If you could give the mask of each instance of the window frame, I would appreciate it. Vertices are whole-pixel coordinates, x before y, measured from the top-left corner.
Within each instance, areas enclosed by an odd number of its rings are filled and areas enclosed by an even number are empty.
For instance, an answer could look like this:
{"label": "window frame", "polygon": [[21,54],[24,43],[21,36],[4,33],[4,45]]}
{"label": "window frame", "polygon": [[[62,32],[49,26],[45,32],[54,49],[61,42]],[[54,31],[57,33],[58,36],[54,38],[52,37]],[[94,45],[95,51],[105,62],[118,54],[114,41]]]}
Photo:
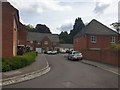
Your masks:
{"label": "window frame", "polygon": [[117,37],[113,36],[111,38],[111,43],[116,43],[116,38]]}
{"label": "window frame", "polygon": [[97,43],[97,36],[93,35],[91,35],[91,43]]}

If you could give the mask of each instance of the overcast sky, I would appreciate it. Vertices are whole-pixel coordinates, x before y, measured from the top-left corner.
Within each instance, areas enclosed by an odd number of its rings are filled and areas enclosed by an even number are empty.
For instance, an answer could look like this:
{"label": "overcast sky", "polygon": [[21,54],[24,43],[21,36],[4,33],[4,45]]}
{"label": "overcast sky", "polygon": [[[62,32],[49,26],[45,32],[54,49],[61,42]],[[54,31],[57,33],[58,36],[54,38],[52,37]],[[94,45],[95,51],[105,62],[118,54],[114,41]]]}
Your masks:
{"label": "overcast sky", "polygon": [[93,19],[95,19],[108,26],[109,28],[111,23],[119,21],[118,20],[118,0],[8,0],[13,6],[19,10],[20,16],[20,21],[24,24],[30,24],[34,26],[37,24],[46,24],[50,29],[52,33],[56,33],[58,34],[62,31],[68,31],[68,32],[73,28],[73,24],[74,24],[76,18],[81,17],[84,23],[88,23]]}

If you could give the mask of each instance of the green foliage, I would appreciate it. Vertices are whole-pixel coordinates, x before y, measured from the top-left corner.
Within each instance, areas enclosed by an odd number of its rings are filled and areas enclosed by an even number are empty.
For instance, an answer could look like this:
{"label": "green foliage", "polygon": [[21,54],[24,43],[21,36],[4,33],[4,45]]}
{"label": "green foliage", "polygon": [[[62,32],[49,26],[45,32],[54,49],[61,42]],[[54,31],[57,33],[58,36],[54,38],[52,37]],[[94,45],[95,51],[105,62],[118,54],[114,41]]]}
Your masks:
{"label": "green foliage", "polygon": [[27,25],[25,25],[28,31],[28,32],[32,32],[45,33],[50,33],[51,35],[51,32],[49,28],[45,25],[39,24],[37,24],[35,28],[31,25],[29,24]]}
{"label": "green foliage", "polygon": [[35,28],[39,33],[47,33],[51,34],[51,32],[49,28],[45,25],[39,24],[37,24]]}
{"label": "green foliage", "polygon": [[117,30],[118,34],[120,32],[120,28],[119,30],[120,26],[120,23],[118,22],[114,22],[116,23],[112,23],[111,26],[113,26],[113,28]]}
{"label": "green foliage", "polygon": [[38,32],[33,26],[29,24],[30,25],[25,25],[25,26],[29,32]]}
{"label": "green foliage", "polygon": [[36,53],[34,52],[28,52],[30,53],[26,53],[22,56],[15,56],[9,59],[2,59],[2,71],[4,72],[12,70],[15,70],[26,66],[29,65],[35,61]]}
{"label": "green foliage", "polygon": [[111,45],[110,49],[120,51],[120,42],[119,44],[115,44]]}
{"label": "green foliage", "polygon": [[60,43],[68,44],[72,44],[73,43],[73,39],[76,34],[82,30],[85,26],[81,18],[77,18],[75,21],[75,23],[73,27],[73,30],[70,30],[70,34],[69,35],[66,31],[64,32],[62,31],[59,36],[60,40]]}
{"label": "green foliage", "polygon": [[73,39],[75,35],[81,31],[85,26],[85,25],[82,20],[82,19],[78,17],[75,21],[75,23],[73,27],[73,30],[71,30],[69,36],[70,34],[71,40],[72,44],[73,43]]}
{"label": "green foliage", "polygon": [[59,36],[60,42],[60,43],[65,44],[66,43],[70,43],[70,37],[68,33],[67,32],[66,30],[65,32],[61,32]]}

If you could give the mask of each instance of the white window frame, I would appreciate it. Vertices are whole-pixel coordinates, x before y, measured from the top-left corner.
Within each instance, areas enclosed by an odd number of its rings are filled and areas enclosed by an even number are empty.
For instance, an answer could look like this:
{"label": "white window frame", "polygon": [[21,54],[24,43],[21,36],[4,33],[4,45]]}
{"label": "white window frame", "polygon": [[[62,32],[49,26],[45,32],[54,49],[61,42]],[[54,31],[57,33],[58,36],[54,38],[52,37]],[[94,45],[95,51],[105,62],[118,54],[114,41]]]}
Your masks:
{"label": "white window frame", "polygon": [[91,37],[91,43],[96,43],[97,41],[97,37],[93,35]]}
{"label": "white window frame", "polygon": [[111,43],[115,43],[116,39],[113,35],[111,38]]}
{"label": "white window frame", "polygon": [[47,45],[48,45],[48,41],[44,41],[44,44]]}

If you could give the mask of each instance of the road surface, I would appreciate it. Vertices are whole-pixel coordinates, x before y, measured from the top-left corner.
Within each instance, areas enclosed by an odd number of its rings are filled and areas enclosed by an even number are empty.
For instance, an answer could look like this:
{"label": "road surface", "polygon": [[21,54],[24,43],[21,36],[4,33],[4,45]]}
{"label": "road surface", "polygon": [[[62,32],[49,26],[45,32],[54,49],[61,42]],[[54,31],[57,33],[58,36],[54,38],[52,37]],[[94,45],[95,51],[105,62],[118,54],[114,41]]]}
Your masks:
{"label": "road surface", "polygon": [[48,61],[50,65],[51,69],[51,71],[44,75],[40,77],[27,81],[11,85],[5,86],[3,87],[6,88],[118,88],[118,77],[117,75],[107,71],[101,69],[93,66],[82,63],[79,61],[70,61],[65,58],[62,54],[58,54],[56,55],[46,55],[45,57]]}

